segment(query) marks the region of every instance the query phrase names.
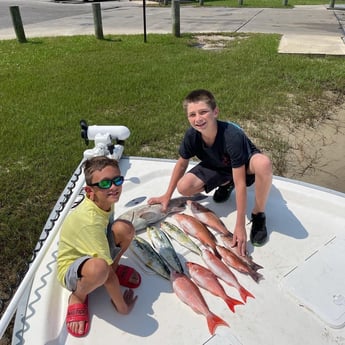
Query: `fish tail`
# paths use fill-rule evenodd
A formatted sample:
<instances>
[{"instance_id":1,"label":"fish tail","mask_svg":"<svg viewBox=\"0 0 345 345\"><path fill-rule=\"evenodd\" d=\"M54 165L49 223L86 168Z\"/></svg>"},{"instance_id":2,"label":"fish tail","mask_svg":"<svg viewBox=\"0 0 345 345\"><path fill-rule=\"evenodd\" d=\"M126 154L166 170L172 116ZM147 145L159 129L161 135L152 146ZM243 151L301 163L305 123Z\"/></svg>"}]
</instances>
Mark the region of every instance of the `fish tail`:
<instances>
[{"instance_id":1,"label":"fish tail","mask_svg":"<svg viewBox=\"0 0 345 345\"><path fill-rule=\"evenodd\" d=\"M224 300L228 306L230 310L234 313L235 313L235 311L234 307L237 305L241 305L245 304L243 302L236 299L232 298L228 296Z\"/></svg>"},{"instance_id":2,"label":"fish tail","mask_svg":"<svg viewBox=\"0 0 345 345\"><path fill-rule=\"evenodd\" d=\"M247 290L242 286L239 287L239 292L241 297L244 302L246 302L248 297L254 298L255 299L254 295L253 295Z\"/></svg>"},{"instance_id":3,"label":"fish tail","mask_svg":"<svg viewBox=\"0 0 345 345\"><path fill-rule=\"evenodd\" d=\"M249 273L250 277L257 283L263 278L263 275L259 273L254 270L250 269L248 273Z\"/></svg>"},{"instance_id":4,"label":"fish tail","mask_svg":"<svg viewBox=\"0 0 345 345\"><path fill-rule=\"evenodd\" d=\"M263 266L260 265L252 261L250 264L250 267L255 271L260 270L258 269L263 269Z\"/></svg>"},{"instance_id":5,"label":"fish tail","mask_svg":"<svg viewBox=\"0 0 345 345\"><path fill-rule=\"evenodd\" d=\"M229 324L225 321L216 315L211 312L207 315L207 322L209 330L212 336L214 334L217 327L221 325L223 325L229 327Z\"/></svg>"}]
</instances>

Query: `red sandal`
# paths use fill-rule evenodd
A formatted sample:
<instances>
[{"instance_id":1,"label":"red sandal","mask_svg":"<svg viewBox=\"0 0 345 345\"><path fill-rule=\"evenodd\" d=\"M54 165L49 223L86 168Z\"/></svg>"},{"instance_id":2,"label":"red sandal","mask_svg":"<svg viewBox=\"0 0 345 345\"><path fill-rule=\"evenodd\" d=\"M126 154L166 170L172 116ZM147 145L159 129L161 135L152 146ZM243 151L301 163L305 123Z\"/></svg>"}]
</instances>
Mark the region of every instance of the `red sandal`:
<instances>
[{"instance_id":1,"label":"red sandal","mask_svg":"<svg viewBox=\"0 0 345 345\"><path fill-rule=\"evenodd\" d=\"M90 324L89 320L88 305L88 296L85 301L85 303L77 303L69 305L67 311L66 321L66 325L68 333L76 337L82 337L86 335L88 333ZM73 322L79 322L81 321L85 321L84 332L82 333L75 333L70 327L69 329L68 323Z\"/></svg>"},{"instance_id":2,"label":"red sandal","mask_svg":"<svg viewBox=\"0 0 345 345\"><path fill-rule=\"evenodd\" d=\"M117 269L116 270L116 275L118 276L120 284L121 285L125 287L132 288L137 288L141 283L141 277L139 273L134 269L131 267L124 265L118 265ZM132 276L135 272L138 276L138 282L133 284L130 280Z\"/></svg>"}]
</instances>

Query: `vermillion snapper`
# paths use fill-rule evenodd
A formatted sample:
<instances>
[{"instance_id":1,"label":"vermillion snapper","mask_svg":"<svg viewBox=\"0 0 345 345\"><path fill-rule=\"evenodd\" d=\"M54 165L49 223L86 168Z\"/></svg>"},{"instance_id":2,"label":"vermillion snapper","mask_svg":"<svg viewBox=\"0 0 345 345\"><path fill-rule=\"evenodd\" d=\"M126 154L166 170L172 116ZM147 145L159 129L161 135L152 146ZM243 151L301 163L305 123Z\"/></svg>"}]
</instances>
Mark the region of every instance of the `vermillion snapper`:
<instances>
[{"instance_id":1,"label":"vermillion snapper","mask_svg":"<svg viewBox=\"0 0 345 345\"><path fill-rule=\"evenodd\" d=\"M247 298L250 297L255 298L253 295L242 286L241 286L236 277L231 271L229 267L212 253L210 250L204 249L202 252L202 256L206 264L210 269L217 277L221 279L230 286L235 287L239 292L243 301L246 302Z\"/></svg>"},{"instance_id":2,"label":"vermillion snapper","mask_svg":"<svg viewBox=\"0 0 345 345\"><path fill-rule=\"evenodd\" d=\"M172 216L178 223L182 229L184 231L188 234L199 240L202 244L216 250L216 240L214 235L209 231L205 225L198 220L192 216L183 213L179 213Z\"/></svg>"},{"instance_id":3,"label":"vermillion snapper","mask_svg":"<svg viewBox=\"0 0 345 345\"><path fill-rule=\"evenodd\" d=\"M171 272L171 280L174 292L180 300L192 308L196 313L204 315L206 317L209 331L212 335L215 333L216 328L220 325L229 326L228 323L223 320L215 314L211 312L205 300L196 284L192 282L190 278L183 274L176 272Z\"/></svg>"},{"instance_id":4,"label":"vermillion snapper","mask_svg":"<svg viewBox=\"0 0 345 345\"><path fill-rule=\"evenodd\" d=\"M194 216L200 221L204 224L216 231L225 235L231 235L232 237L232 233L230 232L222 221L213 211L197 202L196 201L188 200L187 203L189 206Z\"/></svg>"},{"instance_id":5,"label":"vermillion snapper","mask_svg":"<svg viewBox=\"0 0 345 345\"><path fill-rule=\"evenodd\" d=\"M198 286L207 290L214 295L219 297L223 299L226 303L231 311L235 313L234 307L237 305L244 305L241 301L234 299L227 295L223 287L219 282L215 274L205 267L193 262L187 262L186 265L188 269L190 275L192 279Z\"/></svg>"}]
</instances>

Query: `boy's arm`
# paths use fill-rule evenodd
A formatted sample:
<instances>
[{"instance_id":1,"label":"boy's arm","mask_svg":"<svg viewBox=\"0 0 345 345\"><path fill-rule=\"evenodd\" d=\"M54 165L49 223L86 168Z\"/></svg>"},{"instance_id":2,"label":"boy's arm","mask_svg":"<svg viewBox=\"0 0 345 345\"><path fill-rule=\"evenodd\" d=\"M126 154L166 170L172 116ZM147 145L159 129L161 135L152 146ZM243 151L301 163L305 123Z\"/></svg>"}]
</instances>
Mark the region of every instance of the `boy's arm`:
<instances>
[{"instance_id":1,"label":"boy's arm","mask_svg":"<svg viewBox=\"0 0 345 345\"><path fill-rule=\"evenodd\" d=\"M174 167L170 180L168 187L165 193L162 195L158 197L153 197L148 200L148 203L151 204L161 203L163 207L162 209L163 213L167 208L167 207L172 195L176 188L178 182L183 176L188 166L190 160L180 157L177 161Z\"/></svg>"},{"instance_id":2,"label":"boy's arm","mask_svg":"<svg viewBox=\"0 0 345 345\"><path fill-rule=\"evenodd\" d=\"M234 185L235 185L236 197L236 206L237 210L236 221L233 237L233 246L237 246L239 254L244 256L246 253L246 247L247 237L245 225L245 220L247 201L246 171L244 165L241 167L232 169Z\"/></svg>"}]
</instances>

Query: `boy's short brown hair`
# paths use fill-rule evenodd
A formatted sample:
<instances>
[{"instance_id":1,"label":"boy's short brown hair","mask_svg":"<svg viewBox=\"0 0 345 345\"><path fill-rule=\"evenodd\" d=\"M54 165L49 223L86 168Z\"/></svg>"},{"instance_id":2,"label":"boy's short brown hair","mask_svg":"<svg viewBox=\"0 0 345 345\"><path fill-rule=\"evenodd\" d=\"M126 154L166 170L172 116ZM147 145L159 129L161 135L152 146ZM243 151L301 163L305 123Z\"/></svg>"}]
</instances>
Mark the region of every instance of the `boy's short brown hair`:
<instances>
[{"instance_id":1,"label":"boy's short brown hair","mask_svg":"<svg viewBox=\"0 0 345 345\"><path fill-rule=\"evenodd\" d=\"M104 156L97 156L86 160L83 164L84 170L85 180L87 185L91 185L92 183L92 177L94 172L103 170L106 166L111 166L119 170L120 170L117 160Z\"/></svg>"},{"instance_id":2,"label":"boy's short brown hair","mask_svg":"<svg viewBox=\"0 0 345 345\"><path fill-rule=\"evenodd\" d=\"M216 101L214 96L210 91L203 89L198 89L189 93L185 98L183 102L183 108L186 112L187 111L187 107L189 103L194 103L202 101L206 103L212 110L215 110L217 106Z\"/></svg>"}]
</instances>

